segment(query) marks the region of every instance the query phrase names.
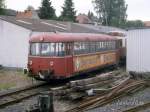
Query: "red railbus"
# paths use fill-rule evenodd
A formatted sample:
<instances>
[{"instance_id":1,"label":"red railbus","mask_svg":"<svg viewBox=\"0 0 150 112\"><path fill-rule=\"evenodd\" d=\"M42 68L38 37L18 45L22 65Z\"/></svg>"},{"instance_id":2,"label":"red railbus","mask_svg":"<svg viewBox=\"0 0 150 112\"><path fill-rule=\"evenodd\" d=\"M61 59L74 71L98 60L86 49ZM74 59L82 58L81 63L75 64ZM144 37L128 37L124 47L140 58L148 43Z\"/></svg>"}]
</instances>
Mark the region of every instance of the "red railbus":
<instances>
[{"instance_id":1,"label":"red railbus","mask_svg":"<svg viewBox=\"0 0 150 112\"><path fill-rule=\"evenodd\" d=\"M29 42L30 44L30 48L28 60L28 67L29 75L37 79L43 80L47 81L51 79L59 79L66 78L74 76L83 72L94 70L106 66L115 65L119 63L120 57L121 40L116 38L112 36L101 34L59 34L55 33L57 34L48 34L36 36L31 38Z\"/></svg>"}]
</instances>

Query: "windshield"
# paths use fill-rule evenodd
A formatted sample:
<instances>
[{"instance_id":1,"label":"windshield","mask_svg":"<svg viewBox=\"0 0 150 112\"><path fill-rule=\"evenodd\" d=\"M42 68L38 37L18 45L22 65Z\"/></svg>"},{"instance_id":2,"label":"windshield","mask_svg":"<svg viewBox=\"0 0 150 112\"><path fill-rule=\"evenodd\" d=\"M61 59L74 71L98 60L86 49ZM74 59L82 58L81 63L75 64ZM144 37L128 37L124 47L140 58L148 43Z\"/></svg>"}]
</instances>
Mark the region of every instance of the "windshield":
<instances>
[{"instance_id":1,"label":"windshield","mask_svg":"<svg viewBox=\"0 0 150 112\"><path fill-rule=\"evenodd\" d=\"M55 49L54 51L55 47L55 43L41 43L41 55L44 56L54 56L55 52L54 53Z\"/></svg>"},{"instance_id":2,"label":"windshield","mask_svg":"<svg viewBox=\"0 0 150 112\"><path fill-rule=\"evenodd\" d=\"M65 54L65 43L31 43L30 50L30 55L37 56L64 56Z\"/></svg>"},{"instance_id":3,"label":"windshield","mask_svg":"<svg viewBox=\"0 0 150 112\"><path fill-rule=\"evenodd\" d=\"M30 47L30 54L34 56L36 56L40 55L40 43L32 43Z\"/></svg>"}]
</instances>

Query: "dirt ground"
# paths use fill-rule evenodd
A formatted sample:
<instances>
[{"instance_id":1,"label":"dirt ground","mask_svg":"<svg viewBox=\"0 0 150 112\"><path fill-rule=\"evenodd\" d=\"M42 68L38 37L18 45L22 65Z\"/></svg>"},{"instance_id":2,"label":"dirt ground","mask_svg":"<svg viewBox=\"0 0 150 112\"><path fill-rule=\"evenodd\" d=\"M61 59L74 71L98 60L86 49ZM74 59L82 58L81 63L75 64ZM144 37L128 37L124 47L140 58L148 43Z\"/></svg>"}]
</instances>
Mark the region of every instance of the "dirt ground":
<instances>
[{"instance_id":1,"label":"dirt ground","mask_svg":"<svg viewBox=\"0 0 150 112\"><path fill-rule=\"evenodd\" d=\"M1 69L0 72L0 92L1 90L5 90L9 89L23 87L29 85L31 85L33 83L37 83L37 81L33 80L26 75L28 74L24 74L22 70L15 70L5 69Z\"/></svg>"}]
</instances>

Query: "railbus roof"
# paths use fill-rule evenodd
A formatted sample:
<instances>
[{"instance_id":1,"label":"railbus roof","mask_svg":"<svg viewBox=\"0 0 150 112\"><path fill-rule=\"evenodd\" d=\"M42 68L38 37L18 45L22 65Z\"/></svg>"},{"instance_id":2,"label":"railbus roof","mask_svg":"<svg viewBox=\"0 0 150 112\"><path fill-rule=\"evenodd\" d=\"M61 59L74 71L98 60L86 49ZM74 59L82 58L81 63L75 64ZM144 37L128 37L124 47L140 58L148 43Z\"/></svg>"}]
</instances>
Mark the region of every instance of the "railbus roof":
<instances>
[{"instance_id":1,"label":"railbus roof","mask_svg":"<svg viewBox=\"0 0 150 112\"><path fill-rule=\"evenodd\" d=\"M106 41L117 40L117 38L116 37L103 34L93 34L85 33L87 34L83 33L85 34L81 33L83 34L79 33L81 34L77 33L56 33L54 34L44 34L36 36L34 36L30 38L30 42L79 42L94 41Z\"/></svg>"}]
</instances>

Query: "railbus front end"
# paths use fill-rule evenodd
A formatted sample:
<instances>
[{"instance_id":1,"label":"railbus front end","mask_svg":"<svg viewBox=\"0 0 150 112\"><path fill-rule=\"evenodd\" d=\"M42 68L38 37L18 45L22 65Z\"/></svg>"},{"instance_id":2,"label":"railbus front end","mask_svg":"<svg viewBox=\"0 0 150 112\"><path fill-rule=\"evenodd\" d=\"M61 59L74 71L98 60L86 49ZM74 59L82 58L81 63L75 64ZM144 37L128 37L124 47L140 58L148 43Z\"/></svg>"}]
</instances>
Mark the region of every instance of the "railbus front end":
<instances>
[{"instance_id":1,"label":"railbus front end","mask_svg":"<svg viewBox=\"0 0 150 112\"><path fill-rule=\"evenodd\" d=\"M54 79L59 79L67 77L71 73L70 69L72 69L72 63L71 46L70 48L71 43L49 43L42 42L40 43L30 43L30 55L28 61L29 74L33 77L37 79L45 80Z\"/></svg>"}]
</instances>

